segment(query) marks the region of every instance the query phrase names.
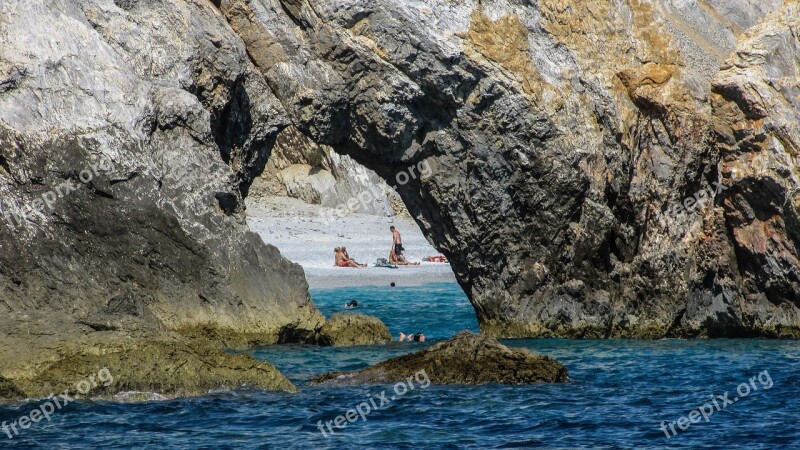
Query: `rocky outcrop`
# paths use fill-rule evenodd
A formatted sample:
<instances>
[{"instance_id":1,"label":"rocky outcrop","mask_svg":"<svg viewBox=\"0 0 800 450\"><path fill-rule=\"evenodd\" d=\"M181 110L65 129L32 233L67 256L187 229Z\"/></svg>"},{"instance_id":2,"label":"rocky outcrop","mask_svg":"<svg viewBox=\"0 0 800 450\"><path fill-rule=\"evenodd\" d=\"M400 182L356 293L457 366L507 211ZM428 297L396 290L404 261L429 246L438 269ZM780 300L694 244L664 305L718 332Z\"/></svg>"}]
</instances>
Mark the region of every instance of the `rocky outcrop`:
<instances>
[{"instance_id":1,"label":"rocky outcrop","mask_svg":"<svg viewBox=\"0 0 800 450\"><path fill-rule=\"evenodd\" d=\"M732 0L649 1L495 0L283 0L29 1L4 0L1 24L5 39L0 58L0 196L6 220L0 225L0 307L10 314L46 309L94 326L123 329L131 323L195 334L245 335L243 342L306 340L323 321L309 299L302 271L247 230L243 200L285 131L310 146L324 146L369 168L395 188L426 235L448 257L487 334L507 336L632 337L695 336L800 336L797 260L796 185L798 42L796 0L751 2Z\"/></svg>"},{"instance_id":2,"label":"rocky outcrop","mask_svg":"<svg viewBox=\"0 0 800 450\"><path fill-rule=\"evenodd\" d=\"M387 326L378 318L366 315L354 313L334 313L320 329L316 340L319 345L326 346L344 346L373 345L384 344L393 340Z\"/></svg>"},{"instance_id":3,"label":"rocky outcrop","mask_svg":"<svg viewBox=\"0 0 800 450\"><path fill-rule=\"evenodd\" d=\"M272 366L220 353L221 340L198 351L174 332L206 337L224 336L226 345L271 344L287 338L306 339L325 320L310 300L302 268L282 257L277 249L266 244L246 227L243 200L253 179L262 171L278 133L291 123L280 104L248 58L243 43L209 1L0 1L0 214L0 339L5 343L24 335L29 342L13 346L17 353L2 352L2 373L30 396L44 394L36 376L66 383L66 370L87 369L93 364L115 364L126 387L188 393L243 384L283 390L292 387ZM76 343L109 333L130 343L97 346L97 356L86 360ZM36 355L26 367L15 366L20 352ZM42 334L58 336L56 343L31 338ZM74 356L62 354L62 348L74 349Z\"/></svg>"},{"instance_id":4,"label":"rocky outcrop","mask_svg":"<svg viewBox=\"0 0 800 450\"><path fill-rule=\"evenodd\" d=\"M335 153L330 147L317 144L293 127L289 127L279 134L262 175L255 179L249 193L250 198L271 196L296 198L310 204L337 209L334 213L342 215L354 213L388 216L409 216L400 198L377 174L357 163L348 156Z\"/></svg>"},{"instance_id":5,"label":"rocky outcrop","mask_svg":"<svg viewBox=\"0 0 800 450\"><path fill-rule=\"evenodd\" d=\"M520 385L525 384L564 382L569 381L567 369L560 363L547 356L534 355L524 349L510 349L492 338L465 331L459 333L449 340L434 345L422 351L394 358L361 370L350 372L334 372L315 377L311 383L339 386L363 384L386 384L406 380L415 373L425 373L432 384L456 384L477 385L494 383Z\"/></svg>"},{"instance_id":6,"label":"rocky outcrop","mask_svg":"<svg viewBox=\"0 0 800 450\"><path fill-rule=\"evenodd\" d=\"M77 324L68 316L55 316L46 311L32 312L23 320L0 317L0 328L3 332L3 345L0 349L0 401L20 400L26 398L38 399L69 390L69 397L139 399L201 395L213 390L251 388L294 392L295 388L272 364L256 360L248 355L225 352L219 342L197 337L191 340L178 333L165 331L154 331L143 321L126 323L124 329L115 330L98 324Z\"/></svg>"},{"instance_id":7,"label":"rocky outcrop","mask_svg":"<svg viewBox=\"0 0 800 450\"><path fill-rule=\"evenodd\" d=\"M433 171L397 187L409 210L432 242L448 256L459 280L472 301L484 332L504 336L638 337L689 336L800 336L797 301L790 294L796 274L790 263L797 254L790 213L775 200L772 224L785 223L786 233L753 221L746 202L727 199L736 193L725 174L728 147L748 144L726 130L740 131L741 120L719 109L726 98L742 104L735 91L748 86L745 76L731 80L735 86L723 87L728 69L718 70L729 54L757 67L785 94L769 94L791 98L797 63L796 2L690 1L487 1L263 1L220 1L220 9L298 130L314 141L350 156L389 181L425 162ZM798 108L783 100L758 113L789 122ZM783 127L781 140L795 140L797 130ZM769 40L774 58L755 47ZM788 186L797 186L792 177L782 176ZM787 161L780 170L795 170Z\"/></svg>"},{"instance_id":8,"label":"rocky outcrop","mask_svg":"<svg viewBox=\"0 0 800 450\"><path fill-rule=\"evenodd\" d=\"M229 390L251 388L295 392L295 387L271 364L256 360L248 355L229 355L207 342L158 341L148 339L147 343L128 345L118 343L118 348L104 344L100 354L90 353L91 349L67 355L41 371L33 379L23 382L30 396L40 398L69 389L75 397L96 398L118 398L128 393L148 393L164 398L202 395L214 390ZM111 382L93 383L86 393L76 389L77 384L97 373L104 368L110 376Z\"/></svg>"},{"instance_id":9,"label":"rocky outcrop","mask_svg":"<svg viewBox=\"0 0 800 450\"><path fill-rule=\"evenodd\" d=\"M5 314L20 314L32 310L47 310L106 327L119 328L130 318L139 319L155 329L180 330L210 328L229 335L244 334L250 342L275 343L286 326L311 332L324 320L310 300L302 269L282 257L276 248L265 244L246 227L242 201L253 178L262 170L277 134L290 123L285 113L247 57L243 44L209 2L85 2L3 1L0 109L0 196L3 218L0 222L0 309Z\"/></svg>"}]
</instances>

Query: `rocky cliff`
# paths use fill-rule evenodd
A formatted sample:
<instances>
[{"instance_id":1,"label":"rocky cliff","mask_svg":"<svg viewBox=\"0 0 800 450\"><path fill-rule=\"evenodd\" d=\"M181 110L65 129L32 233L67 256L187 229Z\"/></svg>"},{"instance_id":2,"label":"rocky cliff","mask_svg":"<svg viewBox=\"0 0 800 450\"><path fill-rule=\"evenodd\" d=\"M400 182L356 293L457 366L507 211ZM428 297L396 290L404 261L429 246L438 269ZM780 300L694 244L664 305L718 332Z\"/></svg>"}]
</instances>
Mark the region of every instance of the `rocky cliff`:
<instances>
[{"instance_id":1,"label":"rocky cliff","mask_svg":"<svg viewBox=\"0 0 800 450\"><path fill-rule=\"evenodd\" d=\"M434 170L397 187L407 207L430 238L451 260L460 282L470 296L484 331L505 336L659 337L664 336L795 336L799 335L793 153L799 136L791 121L797 116L797 2L691 1L427 1L238 1L220 1L218 6L295 125L307 137L352 157L390 181L424 161ZM738 163L751 171L754 152L772 156L770 166L751 174L732 170Z\"/></svg>"},{"instance_id":2,"label":"rocky cliff","mask_svg":"<svg viewBox=\"0 0 800 450\"><path fill-rule=\"evenodd\" d=\"M383 216L409 216L398 194L372 171L354 161L350 156L337 154L330 146L319 145L293 127L289 127L281 132L278 137L262 174L254 180L248 198L268 202L274 197L289 197L301 200L309 204L335 209L333 216L355 213Z\"/></svg>"},{"instance_id":3,"label":"rocky cliff","mask_svg":"<svg viewBox=\"0 0 800 450\"><path fill-rule=\"evenodd\" d=\"M798 2L717 0L616 1L522 0L86 0L5 0L2 4L0 64L0 198L6 219L0 226L0 305L10 316L38 310L55 311L96 327L127 327L128 320L171 331L244 335L248 343L300 339L322 320L308 297L302 270L248 231L242 203L284 131L349 157L393 184L429 239L446 254L473 304L483 330L494 335L608 337L800 335L797 247L798 58Z\"/></svg>"},{"instance_id":4,"label":"rocky cliff","mask_svg":"<svg viewBox=\"0 0 800 450\"><path fill-rule=\"evenodd\" d=\"M39 396L42 385L33 381L54 373L73 373L97 364L113 366L127 389L183 394L244 385L287 390L292 385L271 365L220 353L219 347L302 339L325 321L309 298L302 268L282 257L276 248L265 244L246 226L242 200L253 178L263 169L277 134L291 122L248 57L244 45L211 2L67 1L0 1L0 331L4 345L0 353L0 371L28 395ZM58 381L64 385L77 381L65 376ZM184 336L211 338L185 342Z\"/></svg>"},{"instance_id":5,"label":"rocky cliff","mask_svg":"<svg viewBox=\"0 0 800 450\"><path fill-rule=\"evenodd\" d=\"M171 331L210 327L226 333L249 335L253 341L276 342L283 328L313 329L322 318L309 299L302 269L281 257L276 248L264 244L246 225L241 202L252 179L262 170L277 134L290 123L260 75L254 70L239 39L210 3L74 2L5 1L2 5L2 36L0 112L0 195L3 219L0 223L0 307L5 315L47 310L111 328L130 317Z\"/></svg>"}]
</instances>

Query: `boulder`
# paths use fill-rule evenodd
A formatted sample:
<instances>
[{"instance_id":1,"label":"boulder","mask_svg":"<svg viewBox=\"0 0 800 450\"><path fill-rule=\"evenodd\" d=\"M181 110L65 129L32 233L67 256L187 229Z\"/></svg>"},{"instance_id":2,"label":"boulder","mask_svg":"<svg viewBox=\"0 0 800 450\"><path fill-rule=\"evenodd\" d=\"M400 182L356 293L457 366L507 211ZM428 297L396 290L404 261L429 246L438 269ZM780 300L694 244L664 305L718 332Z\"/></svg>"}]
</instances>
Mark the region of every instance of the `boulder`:
<instances>
[{"instance_id":1,"label":"boulder","mask_svg":"<svg viewBox=\"0 0 800 450\"><path fill-rule=\"evenodd\" d=\"M3 344L0 351L0 403L28 398L43 398L69 389L71 397L115 399L121 393L126 393L123 397L130 401L132 393L148 394L141 398L168 398L202 395L209 391L248 388L293 392L295 386L270 363L256 360L251 355L226 352L219 342L199 337L189 338L174 332L156 332L146 327L136 328L131 324L126 324L128 330L96 329L89 325L74 323L63 317L53 317L43 314L20 320L0 317L0 329L8 334L2 336ZM59 330L58 333L26 334L27 329Z\"/></svg>"},{"instance_id":2,"label":"boulder","mask_svg":"<svg viewBox=\"0 0 800 450\"><path fill-rule=\"evenodd\" d=\"M535 355L524 349L512 349L487 336L466 331L462 331L449 340L434 345L422 351L390 359L362 370L347 372L333 372L321 375L312 380L312 384L336 385L379 384L396 382L406 380L411 375L424 371L432 384L454 384L477 385L494 383L515 385L560 382L568 382L568 370L560 363L547 356Z\"/></svg>"},{"instance_id":3,"label":"boulder","mask_svg":"<svg viewBox=\"0 0 800 450\"><path fill-rule=\"evenodd\" d=\"M333 314L329 320L318 330L317 343L323 346L342 346L373 345L382 344L392 341L392 337L386 325L378 318L362 314L345 312Z\"/></svg>"},{"instance_id":4,"label":"boulder","mask_svg":"<svg viewBox=\"0 0 800 450\"><path fill-rule=\"evenodd\" d=\"M100 354L84 352L72 352L42 371L30 382L25 382L29 394L38 398L69 388L73 396L89 398L132 398L125 394L146 392L150 398L170 398L202 395L214 390L228 390L248 388L293 392L297 388L272 365L245 354L229 354L206 341L185 342L165 340L127 346L117 342L109 346L103 346ZM100 382L80 385L83 380L89 380L93 377ZM102 370L106 370L106 378L98 379L97 374ZM82 392L78 389L88 386L88 392Z\"/></svg>"}]
</instances>

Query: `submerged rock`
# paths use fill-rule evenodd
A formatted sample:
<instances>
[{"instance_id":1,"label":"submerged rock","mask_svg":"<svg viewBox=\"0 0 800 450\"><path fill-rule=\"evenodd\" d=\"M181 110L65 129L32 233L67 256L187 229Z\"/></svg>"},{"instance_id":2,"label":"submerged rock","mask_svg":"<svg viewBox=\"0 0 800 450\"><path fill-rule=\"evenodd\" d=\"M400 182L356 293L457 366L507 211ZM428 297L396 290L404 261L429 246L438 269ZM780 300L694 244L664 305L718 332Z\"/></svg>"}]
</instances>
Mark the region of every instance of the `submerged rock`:
<instances>
[{"instance_id":1,"label":"submerged rock","mask_svg":"<svg viewBox=\"0 0 800 450\"><path fill-rule=\"evenodd\" d=\"M333 314L318 332L317 343L323 346L347 346L383 344L392 341L392 337L386 325L379 319L375 317L356 313L341 312Z\"/></svg>"},{"instance_id":2,"label":"submerged rock","mask_svg":"<svg viewBox=\"0 0 800 450\"><path fill-rule=\"evenodd\" d=\"M488 336L462 331L449 340L439 343L419 352L390 359L362 370L347 372L333 372L316 377L312 380L312 384L339 385L372 384L389 383L406 380L411 375L424 371L432 384L459 384L476 385L494 383L519 385L526 384L564 382L568 382L568 370L560 363L547 356L535 355L524 349L511 349Z\"/></svg>"}]
</instances>

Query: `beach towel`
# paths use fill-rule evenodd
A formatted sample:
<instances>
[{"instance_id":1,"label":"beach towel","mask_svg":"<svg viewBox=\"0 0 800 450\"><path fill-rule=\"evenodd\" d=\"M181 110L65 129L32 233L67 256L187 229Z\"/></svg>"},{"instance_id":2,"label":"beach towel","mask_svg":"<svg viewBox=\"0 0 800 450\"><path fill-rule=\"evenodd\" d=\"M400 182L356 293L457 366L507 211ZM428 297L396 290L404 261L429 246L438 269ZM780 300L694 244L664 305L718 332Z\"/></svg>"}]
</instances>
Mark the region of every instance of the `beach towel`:
<instances>
[{"instance_id":1,"label":"beach towel","mask_svg":"<svg viewBox=\"0 0 800 450\"><path fill-rule=\"evenodd\" d=\"M379 267L390 268L394 269L399 268L395 265L391 264L384 258L378 258L374 267Z\"/></svg>"}]
</instances>

